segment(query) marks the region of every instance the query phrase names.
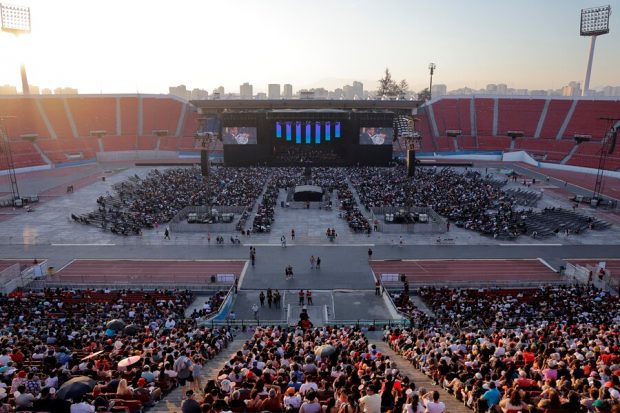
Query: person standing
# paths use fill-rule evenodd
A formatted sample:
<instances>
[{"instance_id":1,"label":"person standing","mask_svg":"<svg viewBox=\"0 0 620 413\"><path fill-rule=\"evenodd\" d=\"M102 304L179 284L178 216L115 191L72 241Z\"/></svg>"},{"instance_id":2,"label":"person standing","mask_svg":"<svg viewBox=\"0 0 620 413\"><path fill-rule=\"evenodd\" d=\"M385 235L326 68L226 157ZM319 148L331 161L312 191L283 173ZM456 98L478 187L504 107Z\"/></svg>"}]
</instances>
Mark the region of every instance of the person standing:
<instances>
[{"instance_id":1,"label":"person standing","mask_svg":"<svg viewBox=\"0 0 620 413\"><path fill-rule=\"evenodd\" d=\"M268 307L270 308L272 307L273 299L273 294L270 288L267 291L267 299Z\"/></svg>"},{"instance_id":2,"label":"person standing","mask_svg":"<svg viewBox=\"0 0 620 413\"><path fill-rule=\"evenodd\" d=\"M305 294L303 289L301 289L298 294L299 298L299 305L304 305L304 300Z\"/></svg>"},{"instance_id":3,"label":"person standing","mask_svg":"<svg viewBox=\"0 0 620 413\"><path fill-rule=\"evenodd\" d=\"M313 305L312 294L313 293L309 290L307 290L306 293L307 304L309 305Z\"/></svg>"},{"instance_id":4,"label":"person standing","mask_svg":"<svg viewBox=\"0 0 620 413\"><path fill-rule=\"evenodd\" d=\"M281 296L279 290L276 289L274 295L274 302L276 309L279 309L280 307Z\"/></svg>"},{"instance_id":5,"label":"person standing","mask_svg":"<svg viewBox=\"0 0 620 413\"><path fill-rule=\"evenodd\" d=\"M291 240L294 241L295 239L295 231L293 228L291 231Z\"/></svg>"},{"instance_id":6,"label":"person standing","mask_svg":"<svg viewBox=\"0 0 620 413\"><path fill-rule=\"evenodd\" d=\"M259 306L255 303L254 303L251 308L253 312L254 319L257 320L258 320Z\"/></svg>"},{"instance_id":7,"label":"person standing","mask_svg":"<svg viewBox=\"0 0 620 413\"><path fill-rule=\"evenodd\" d=\"M169 227L166 227L164 233L164 240L170 240L170 236Z\"/></svg>"},{"instance_id":8,"label":"person standing","mask_svg":"<svg viewBox=\"0 0 620 413\"><path fill-rule=\"evenodd\" d=\"M368 250L368 260L371 260L372 259L373 251L370 247Z\"/></svg>"},{"instance_id":9,"label":"person standing","mask_svg":"<svg viewBox=\"0 0 620 413\"><path fill-rule=\"evenodd\" d=\"M281 243L282 247L286 247L286 239L285 235L282 235L281 238Z\"/></svg>"},{"instance_id":10,"label":"person standing","mask_svg":"<svg viewBox=\"0 0 620 413\"><path fill-rule=\"evenodd\" d=\"M379 280L377 278L375 285L375 295L380 296L381 294L381 284Z\"/></svg>"},{"instance_id":11,"label":"person standing","mask_svg":"<svg viewBox=\"0 0 620 413\"><path fill-rule=\"evenodd\" d=\"M316 268L319 269L320 269L321 261L320 257L318 256L317 255L316 262Z\"/></svg>"},{"instance_id":12,"label":"person standing","mask_svg":"<svg viewBox=\"0 0 620 413\"><path fill-rule=\"evenodd\" d=\"M265 295L263 291L261 291L259 295L260 305L262 307L264 307L265 297Z\"/></svg>"},{"instance_id":13,"label":"person standing","mask_svg":"<svg viewBox=\"0 0 620 413\"><path fill-rule=\"evenodd\" d=\"M311 254L310 261L311 269L313 269L315 265L316 260L314 256L312 255Z\"/></svg>"}]
</instances>

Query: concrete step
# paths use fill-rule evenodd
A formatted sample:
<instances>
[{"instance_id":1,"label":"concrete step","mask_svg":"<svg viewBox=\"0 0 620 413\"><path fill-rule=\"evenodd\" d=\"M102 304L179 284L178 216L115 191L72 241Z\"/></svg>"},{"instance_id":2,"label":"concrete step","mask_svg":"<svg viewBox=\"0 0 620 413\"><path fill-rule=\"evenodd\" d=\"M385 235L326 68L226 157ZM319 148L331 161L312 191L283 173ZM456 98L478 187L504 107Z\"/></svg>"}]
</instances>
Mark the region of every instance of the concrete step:
<instances>
[{"instance_id":1,"label":"concrete step","mask_svg":"<svg viewBox=\"0 0 620 413\"><path fill-rule=\"evenodd\" d=\"M241 349L243 345L250 335L246 333L238 333L230 344L213 359L207 362L203 369L203 373L201 376L201 382L203 386L206 384L207 380L216 378L219 372L234 353ZM148 413L170 413L181 412L181 407L185 396L182 388L178 387L169 394L152 408L148 409Z\"/></svg>"},{"instance_id":2,"label":"concrete step","mask_svg":"<svg viewBox=\"0 0 620 413\"><path fill-rule=\"evenodd\" d=\"M383 355L388 356L390 360L395 361L400 372L408 376L416 385L416 389L425 388L427 392L437 390L440 394L439 400L445 403L446 407L446 413L471 413L472 411L461 403L453 396L439 386L433 384L431 380L423 373L413 367L411 363L406 360L391 349L385 342L380 339L369 336L369 343L375 344L377 348Z\"/></svg>"}]
</instances>

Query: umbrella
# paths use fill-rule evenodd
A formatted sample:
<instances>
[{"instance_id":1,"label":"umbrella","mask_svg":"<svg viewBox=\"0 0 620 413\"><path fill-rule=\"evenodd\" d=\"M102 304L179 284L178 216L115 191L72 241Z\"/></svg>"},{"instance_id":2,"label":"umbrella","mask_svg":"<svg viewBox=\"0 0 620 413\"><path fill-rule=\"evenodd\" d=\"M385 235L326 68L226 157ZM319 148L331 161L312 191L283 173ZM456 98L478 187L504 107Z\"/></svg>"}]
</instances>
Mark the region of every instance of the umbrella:
<instances>
[{"instance_id":1,"label":"umbrella","mask_svg":"<svg viewBox=\"0 0 620 413\"><path fill-rule=\"evenodd\" d=\"M102 350L94 353L92 353L85 357L80 360L81 361L83 361L88 360L97 356L105 352Z\"/></svg>"},{"instance_id":2,"label":"umbrella","mask_svg":"<svg viewBox=\"0 0 620 413\"><path fill-rule=\"evenodd\" d=\"M118 363L118 367L128 367L138 362L141 358L141 356L130 356L130 357L123 359Z\"/></svg>"},{"instance_id":3,"label":"umbrella","mask_svg":"<svg viewBox=\"0 0 620 413\"><path fill-rule=\"evenodd\" d=\"M82 396L89 392L95 387L96 381L86 376L77 376L64 383L59 389L56 394L59 399L67 400L68 399L74 399Z\"/></svg>"},{"instance_id":4,"label":"umbrella","mask_svg":"<svg viewBox=\"0 0 620 413\"><path fill-rule=\"evenodd\" d=\"M118 331L122 330L125 326L125 323L121 320L117 319L113 319L106 324L106 328L109 329L113 330Z\"/></svg>"},{"instance_id":5,"label":"umbrella","mask_svg":"<svg viewBox=\"0 0 620 413\"><path fill-rule=\"evenodd\" d=\"M142 329L138 326L134 324L130 324L125 327L124 330L123 330L126 335L133 335L131 336L138 334Z\"/></svg>"},{"instance_id":6,"label":"umbrella","mask_svg":"<svg viewBox=\"0 0 620 413\"><path fill-rule=\"evenodd\" d=\"M336 350L332 345L321 345L315 349L315 355L316 355L320 357L328 357L333 354Z\"/></svg>"}]
</instances>

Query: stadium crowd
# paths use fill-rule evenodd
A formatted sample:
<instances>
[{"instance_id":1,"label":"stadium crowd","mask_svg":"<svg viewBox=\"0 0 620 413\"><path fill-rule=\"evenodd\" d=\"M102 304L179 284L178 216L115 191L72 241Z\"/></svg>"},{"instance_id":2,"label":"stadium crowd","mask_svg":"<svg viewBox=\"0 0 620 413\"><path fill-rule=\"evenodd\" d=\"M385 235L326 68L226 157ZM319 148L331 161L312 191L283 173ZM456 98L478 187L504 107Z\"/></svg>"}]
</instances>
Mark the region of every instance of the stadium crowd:
<instances>
[{"instance_id":1,"label":"stadium crowd","mask_svg":"<svg viewBox=\"0 0 620 413\"><path fill-rule=\"evenodd\" d=\"M374 344L370 344L362 332L353 327L291 328L270 327L256 329L254 336L228 361L217 378L207 382L202 399L190 402L199 406L204 411L230 411L234 412L255 411L314 413L401 412L418 412L423 408L438 409L427 411L441 412L442 403L437 392L428 392L422 388L418 389L411 379L400 372L396 363L380 353Z\"/></svg>"},{"instance_id":2,"label":"stadium crowd","mask_svg":"<svg viewBox=\"0 0 620 413\"><path fill-rule=\"evenodd\" d=\"M78 222L99 226L103 229L122 235L137 235L145 228L153 228L168 222L181 210L187 206L200 205L243 206L251 209L256 199L263 189L270 171L264 168L230 168L212 167L208 178L204 179L199 168L173 168L162 171L155 169L151 170L144 179L135 176L113 186L115 195L101 196L97 199L98 209L86 215L72 215L73 219Z\"/></svg>"},{"instance_id":3,"label":"stadium crowd","mask_svg":"<svg viewBox=\"0 0 620 413\"><path fill-rule=\"evenodd\" d=\"M473 171L461 173L449 168L417 168L414 180L407 177L405 168L401 166L393 168L370 167L350 168L349 177L358 194L363 205L369 210L375 207L430 207L440 214L461 227L496 237L515 237L524 232L525 228L520 214L514 208L514 201L504 194L494 182L482 176L479 172Z\"/></svg>"},{"instance_id":4,"label":"stadium crowd","mask_svg":"<svg viewBox=\"0 0 620 413\"><path fill-rule=\"evenodd\" d=\"M19 292L0 297L1 326L0 345L0 411L94 412L96 408L103 411L124 406L133 412L155 404L167 392L179 385L190 387L192 374L200 375L200 368L228 344L232 337L228 330L199 327L193 319L184 317L184 311L193 297L188 291L164 291L144 292L128 290L117 291L101 290L76 291L59 289L36 292Z\"/></svg>"},{"instance_id":5,"label":"stadium crowd","mask_svg":"<svg viewBox=\"0 0 620 413\"><path fill-rule=\"evenodd\" d=\"M385 330L385 338L390 346L465 404L478 411L527 412L569 413L574 412L620 412L620 303L618 299L594 288L561 286L528 290L424 289L419 293L438 318L411 328ZM415 317L419 311L413 307L411 315Z\"/></svg>"}]
</instances>

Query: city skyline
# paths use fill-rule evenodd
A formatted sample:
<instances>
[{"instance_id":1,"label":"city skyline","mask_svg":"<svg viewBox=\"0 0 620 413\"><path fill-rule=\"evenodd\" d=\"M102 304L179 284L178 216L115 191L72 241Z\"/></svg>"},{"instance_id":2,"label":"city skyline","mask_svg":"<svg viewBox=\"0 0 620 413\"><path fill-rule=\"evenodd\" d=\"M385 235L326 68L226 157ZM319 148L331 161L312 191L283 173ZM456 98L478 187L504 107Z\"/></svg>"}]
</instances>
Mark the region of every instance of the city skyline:
<instances>
[{"instance_id":1,"label":"city skyline","mask_svg":"<svg viewBox=\"0 0 620 413\"><path fill-rule=\"evenodd\" d=\"M274 83L297 85L296 89L319 87L331 89L360 80L367 90L374 90L385 68L389 66L395 79L406 79L414 92L428 86L428 62L436 62L435 83L480 89L489 83L509 83L519 89L558 89L572 80L583 82L589 39L579 36L579 9L600 4L585 0L540 2L529 0L512 3L486 1L466 2L447 0L440 3L394 0L379 3L368 0L317 1L309 4L294 0L268 0L259 4L248 0L210 1L196 4L188 1L177 2L174 7L161 1L147 1L94 3L62 0L52 3L41 0L24 0L19 3L31 7L32 33L17 40L7 33L1 33L0 44L9 58L0 68L0 84L19 85L19 63L25 61L30 83L52 89L66 84L84 93L166 93L169 85L182 84L211 91L220 86L232 91L245 81L257 86L255 93L268 93L267 84ZM617 13L611 13L611 33L598 38L591 83L593 89L620 84L620 55L614 45L620 44L620 22Z\"/></svg>"}]
</instances>

